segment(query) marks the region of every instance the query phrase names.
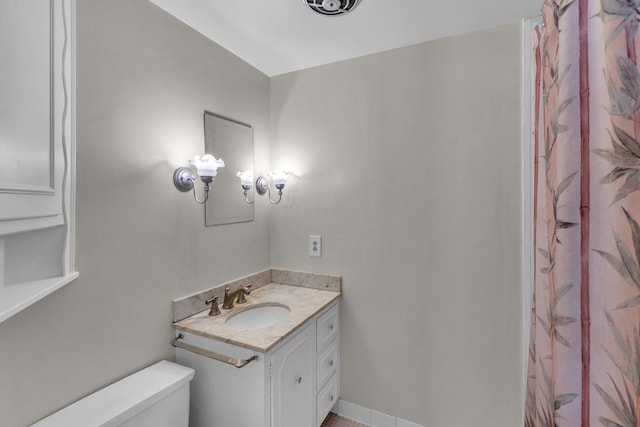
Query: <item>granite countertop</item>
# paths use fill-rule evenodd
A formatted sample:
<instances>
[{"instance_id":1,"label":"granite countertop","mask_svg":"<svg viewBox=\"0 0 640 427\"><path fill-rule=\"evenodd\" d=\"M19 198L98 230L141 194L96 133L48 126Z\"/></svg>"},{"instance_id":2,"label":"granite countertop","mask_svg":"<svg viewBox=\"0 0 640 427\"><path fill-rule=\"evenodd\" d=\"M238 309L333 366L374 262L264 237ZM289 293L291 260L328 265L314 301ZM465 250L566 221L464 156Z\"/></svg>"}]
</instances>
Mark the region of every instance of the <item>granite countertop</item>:
<instances>
[{"instance_id":1,"label":"granite countertop","mask_svg":"<svg viewBox=\"0 0 640 427\"><path fill-rule=\"evenodd\" d=\"M183 320L174 323L176 329L225 342L260 352L267 352L280 342L290 335L306 322L340 297L340 292L274 283L270 283L252 291L247 297L247 304L236 304L234 308L227 310L221 309L221 314L217 316L208 316L208 310L197 313ZM266 303L275 303L287 306L290 310L288 317L272 326L256 330L240 330L232 328L226 325L226 319L239 312L254 306L264 305Z\"/></svg>"}]
</instances>

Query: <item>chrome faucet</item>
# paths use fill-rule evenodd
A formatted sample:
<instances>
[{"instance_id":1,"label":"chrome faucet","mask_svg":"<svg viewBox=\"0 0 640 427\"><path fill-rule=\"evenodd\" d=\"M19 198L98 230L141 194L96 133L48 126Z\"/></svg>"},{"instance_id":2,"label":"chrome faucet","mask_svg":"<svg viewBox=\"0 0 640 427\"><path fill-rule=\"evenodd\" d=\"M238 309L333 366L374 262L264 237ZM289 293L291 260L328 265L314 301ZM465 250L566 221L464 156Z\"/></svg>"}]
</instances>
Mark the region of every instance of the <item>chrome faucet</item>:
<instances>
[{"instance_id":1,"label":"chrome faucet","mask_svg":"<svg viewBox=\"0 0 640 427\"><path fill-rule=\"evenodd\" d=\"M224 299L222 307L224 309L230 309L234 307L234 299L237 304L242 304L246 302L246 295L249 295L251 290L251 284L239 287L235 292L229 292L231 288L227 287L225 289Z\"/></svg>"}]
</instances>

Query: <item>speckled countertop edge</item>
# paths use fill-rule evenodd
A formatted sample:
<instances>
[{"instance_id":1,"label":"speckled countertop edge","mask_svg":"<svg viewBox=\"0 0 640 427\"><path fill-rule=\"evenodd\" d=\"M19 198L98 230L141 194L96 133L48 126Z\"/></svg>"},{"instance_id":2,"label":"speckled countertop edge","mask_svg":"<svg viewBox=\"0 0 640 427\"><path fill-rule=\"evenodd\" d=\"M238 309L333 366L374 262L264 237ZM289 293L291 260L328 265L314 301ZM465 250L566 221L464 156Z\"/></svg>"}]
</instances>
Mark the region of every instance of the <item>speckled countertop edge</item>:
<instances>
[{"instance_id":1,"label":"speckled countertop edge","mask_svg":"<svg viewBox=\"0 0 640 427\"><path fill-rule=\"evenodd\" d=\"M239 346L256 351L266 353L283 340L289 336L307 321L334 302L341 296L341 292L276 283L272 283L260 287L252 292L247 298L247 303L235 306L232 310L223 310L220 316L208 316L208 310L202 311L190 317L174 323L176 329ZM267 303L274 303L287 306L290 310L288 317L281 321L271 326L257 330L240 330L232 328L226 325L226 319L238 313L254 306L263 305Z\"/></svg>"}]
</instances>

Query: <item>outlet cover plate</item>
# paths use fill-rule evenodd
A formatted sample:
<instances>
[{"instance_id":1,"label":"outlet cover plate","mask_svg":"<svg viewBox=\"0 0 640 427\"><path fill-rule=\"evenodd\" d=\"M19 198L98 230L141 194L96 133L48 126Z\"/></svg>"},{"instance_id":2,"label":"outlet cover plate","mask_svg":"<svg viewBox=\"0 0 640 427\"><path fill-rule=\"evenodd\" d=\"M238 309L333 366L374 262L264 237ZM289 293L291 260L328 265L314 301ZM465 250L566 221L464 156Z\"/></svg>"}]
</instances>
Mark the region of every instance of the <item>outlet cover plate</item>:
<instances>
[{"instance_id":1,"label":"outlet cover plate","mask_svg":"<svg viewBox=\"0 0 640 427\"><path fill-rule=\"evenodd\" d=\"M322 239L320 235L310 235L309 238L309 256L317 257L321 257L322 251Z\"/></svg>"}]
</instances>

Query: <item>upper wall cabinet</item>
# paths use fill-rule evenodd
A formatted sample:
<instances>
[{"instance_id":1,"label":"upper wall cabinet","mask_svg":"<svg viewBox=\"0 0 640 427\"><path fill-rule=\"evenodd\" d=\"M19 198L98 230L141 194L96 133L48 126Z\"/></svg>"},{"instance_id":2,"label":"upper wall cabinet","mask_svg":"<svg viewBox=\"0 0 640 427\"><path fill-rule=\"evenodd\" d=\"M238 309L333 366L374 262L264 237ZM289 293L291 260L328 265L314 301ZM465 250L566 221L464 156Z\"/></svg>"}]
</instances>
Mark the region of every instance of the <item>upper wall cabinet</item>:
<instances>
[{"instance_id":1,"label":"upper wall cabinet","mask_svg":"<svg viewBox=\"0 0 640 427\"><path fill-rule=\"evenodd\" d=\"M70 102L70 56L69 19L65 20L64 1L38 0L20 1L0 0L0 50L3 59L0 63L0 167L0 234L6 234L63 224L65 220L64 195L69 176Z\"/></svg>"},{"instance_id":2,"label":"upper wall cabinet","mask_svg":"<svg viewBox=\"0 0 640 427\"><path fill-rule=\"evenodd\" d=\"M56 289L76 277L73 266L74 166L75 143L74 102L74 0L0 0L0 151L0 321Z\"/></svg>"}]
</instances>

